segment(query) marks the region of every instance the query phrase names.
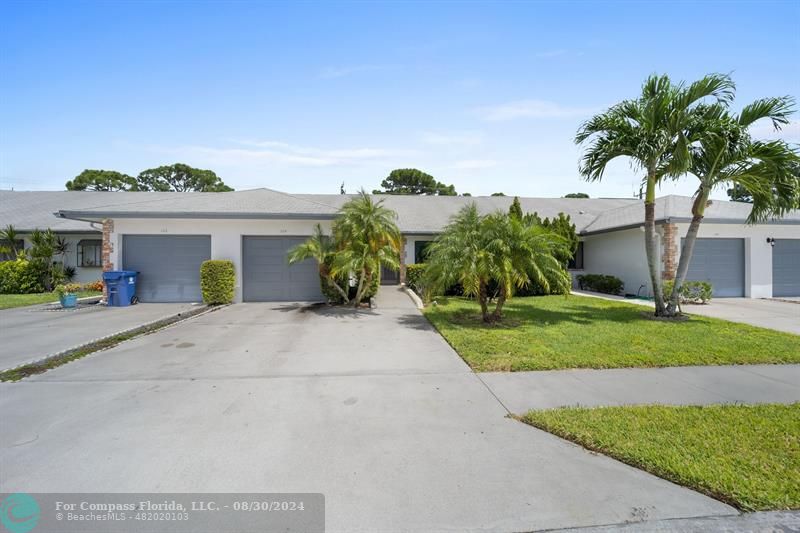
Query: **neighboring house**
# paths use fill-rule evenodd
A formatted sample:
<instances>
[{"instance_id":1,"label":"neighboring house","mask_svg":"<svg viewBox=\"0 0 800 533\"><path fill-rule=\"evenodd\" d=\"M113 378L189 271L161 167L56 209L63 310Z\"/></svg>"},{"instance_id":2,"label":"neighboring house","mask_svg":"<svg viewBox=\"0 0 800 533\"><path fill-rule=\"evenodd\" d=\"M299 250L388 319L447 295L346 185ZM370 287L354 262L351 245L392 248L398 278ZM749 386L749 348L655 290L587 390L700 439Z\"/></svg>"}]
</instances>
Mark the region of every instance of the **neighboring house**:
<instances>
[{"instance_id":1,"label":"neighboring house","mask_svg":"<svg viewBox=\"0 0 800 533\"><path fill-rule=\"evenodd\" d=\"M0 225L13 224L20 229L51 228L74 239L102 239L101 258L105 269L127 269L140 271L140 301L200 301L199 264L206 259L231 259L237 270L236 301L316 300L321 298L316 267L311 261L291 266L286 262L286 250L303 240L319 222L328 232L338 210L353 195L289 194L267 189L218 193L171 193L25 192L0 191ZM750 205L716 200L707 210L690 270L689 279L712 281L717 296L763 297L800 295L800 212L794 212L778 221L750 226L744 224ZM543 218L569 213L583 241L570 267L572 273L612 274L624 280L626 293L647 295L651 293L644 250L643 203L636 199L575 199L519 198L524 212L536 212ZM385 196L380 196L398 215L398 225L404 237L400 273L383 272L383 283L404 282L406 265L420 261L426 247L461 207L474 201L481 212L506 211L514 197ZM660 243L659 269L663 278L671 278L679 260L680 238L685 234L691 212L691 197L669 196L658 199L656 213ZM79 267L81 279L97 279L100 273L94 267Z\"/></svg>"}]
</instances>

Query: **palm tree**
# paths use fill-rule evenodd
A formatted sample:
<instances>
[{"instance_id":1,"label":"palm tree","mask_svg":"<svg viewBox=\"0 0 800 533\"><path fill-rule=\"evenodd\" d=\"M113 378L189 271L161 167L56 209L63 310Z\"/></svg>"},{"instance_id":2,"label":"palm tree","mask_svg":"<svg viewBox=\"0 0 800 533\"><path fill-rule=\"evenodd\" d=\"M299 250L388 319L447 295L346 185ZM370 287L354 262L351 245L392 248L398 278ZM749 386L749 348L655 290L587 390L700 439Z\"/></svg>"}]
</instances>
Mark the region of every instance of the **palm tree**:
<instances>
[{"instance_id":1,"label":"palm tree","mask_svg":"<svg viewBox=\"0 0 800 533\"><path fill-rule=\"evenodd\" d=\"M590 142L581 160L580 172L587 181L600 181L608 163L619 157L627 157L636 169L644 171L645 197L645 245L649 271L655 300L655 314L660 317L667 314L657 264L657 245L655 227L655 197L656 187L664 177L679 177L688 169L691 158L690 147L694 139L687 137L690 122L703 100L708 97L714 98L719 105L727 105L733 98L734 84L728 75L711 74L687 86L682 83L674 85L667 76L650 76L643 85L641 95L633 100L626 100L595 116L580 126L575 138L576 144Z\"/></svg>"},{"instance_id":2,"label":"palm tree","mask_svg":"<svg viewBox=\"0 0 800 533\"><path fill-rule=\"evenodd\" d=\"M19 235L13 225L9 224L4 229L0 230L0 241L7 242L8 244L4 244L0 249L0 253L6 253L13 256L15 260L18 256L17 243L19 240Z\"/></svg>"},{"instance_id":3,"label":"palm tree","mask_svg":"<svg viewBox=\"0 0 800 533\"><path fill-rule=\"evenodd\" d=\"M342 300L345 304L349 303L348 293L337 281L332 274L331 267L335 250L334 242L330 236L325 235L320 224L317 224L312 235L304 242L292 248L288 253L288 262L292 264L309 259L313 259L317 261L320 276L328 286L332 288L341 296Z\"/></svg>"},{"instance_id":4,"label":"palm tree","mask_svg":"<svg viewBox=\"0 0 800 533\"><path fill-rule=\"evenodd\" d=\"M480 305L483 321L488 323L500 321L504 304L516 291L535 282L546 292L568 293L571 285L570 277L556 256L567 248L567 242L538 224L528 224L516 217L499 212L488 216L479 216L475 204L463 207L429 248L426 275L431 286L441 288L461 283L465 295L476 297ZM496 286L496 301L494 310L490 312L489 305L493 296L489 294L492 286Z\"/></svg>"},{"instance_id":5,"label":"palm tree","mask_svg":"<svg viewBox=\"0 0 800 533\"><path fill-rule=\"evenodd\" d=\"M689 172L699 180L699 185L694 197L691 222L684 240L674 283L668 304L668 314L675 314L678 307L680 290L685 280L695 244L710 194L716 187L729 187L740 191L752 198L752 208L747 223L761 222L771 217L779 217L798 206L800 199L800 179L795 172L800 159L797 149L782 141L765 142L752 140L748 130L755 122L764 119L771 120L774 128L778 130L787 123L794 110L794 100L789 97L760 99L743 108L739 115L732 115L722 106L711 106L698 118L699 142L692 146L692 154Z\"/></svg>"},{"instance_id":6,"label":"palm tree","mask_svg":"<svg viewBox=\"0 0 800 533\"><path fill-rule=\"evenodd\" d=\"M363 298L365 292L380 273L381 265L396 270L400 265L399 256L402 238L400 231L396 224L397 213L383 205L384 200L374 201L363 189L357 197L347 202L340 210L339 217L333 222L333 235L338 248L333 258L332 271L333 276L354 274L358 279L354 304L357 308Z\"/></svg>"}]
</instances>

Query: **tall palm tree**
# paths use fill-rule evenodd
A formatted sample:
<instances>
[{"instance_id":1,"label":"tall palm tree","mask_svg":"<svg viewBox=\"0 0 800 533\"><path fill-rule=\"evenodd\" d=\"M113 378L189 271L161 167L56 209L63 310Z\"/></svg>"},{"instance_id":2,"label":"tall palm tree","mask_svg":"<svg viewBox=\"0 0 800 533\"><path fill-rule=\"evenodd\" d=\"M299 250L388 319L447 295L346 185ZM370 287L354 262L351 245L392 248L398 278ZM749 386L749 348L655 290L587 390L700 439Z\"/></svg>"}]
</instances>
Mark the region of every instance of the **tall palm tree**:
<instances>
[{"instance_id":1,"label":"tall palm tree","mask_svg":"<svg viewBox=\"0 0 800 533\"><path fill-rule=\"evenodd\" d=\"M694 139L687 137L690 121L705 98L711 97L720 105L727 105L734 96L734 84L728 75L712 74L688 85L672 83L668 76L650 76L643 85L641 95L633 100L626 100L591 118L579 128L574 141L579 144L589 142L580 164L580 172L587 181L600 181L609 162L619 157L628 157L635 169L644 171L645 197L645 245L650 277L655 300L655 312L658 317L667 314L657 263L657 244L655 228L655 200L656 186L666 177L677 177L686 172L691 161L690 147Z\"/></svg>"},{"instance_id":2,"label":"tall palm tree","mask_svg":"<svg viewBox=\"0 0 800 533\"><path fill-rule=\"evenodd\" d=\"M567 242L538 224L529 224L519 218L502 213L480 216L475 205L471 204L462 209L445 228L443 232L429 247L426 274L428 283L441 289L460 282L465 295L476 297L480 305L483 321L489 323L501 320L504 303L518 290L534 282L546 292L568 293L571 283L570 277L556 256L568 247ZM496 299L494 311L488 310L492 297L489 289L496 285Z\"/></svg>"},{"instance_id":3,"label":"tall palm tree","mask_svg":"<svg viewBox=\"0 0 800 533\"><path fill-rule=\"evenodd\" d=\"M752 139L748 130L756 121L769 118L776 130L787 124L794 109L794 100L789 97L759 99L744 108L738 115L731 114L722 106L710 106L697 118L698 142L691 147L692 154L689 172L699 180L699 185L694 197L691 222L684 240L674 283L668 304L668 314L675 314L678 308L680 290L685 280L695 244L710 194L716 187L731 187L742 191L751 197L753 205L747 223L761 222L772 217L779 217L798 206L800 199L800 178L795 171L800 160L797 149L782 141L763 142Z\"/></svg>"},{"instance_id":4,"label":"tall palm tree","mask_svg":"<svg viewBox=\"0 0 800 533\"><path fill-rule=\"evenodd\" d=\"M325 235L320 224L316 224L312 236L302 243L289 250L288 255L288 260L291 265L308 259L313 259L317 262L320 277L328 286L332 288L341 296L342 300L345 304L349 303L349 299L347 291L339 284L336 278L332 273L331 266L336 248L332 238L329 236Z\"/></svg>"},{"instance_id":5,"label":"tall palm tree","mask_svg":"<svg viewBox=\"0 0 800 533\"><path fill-rule=\"evenodd\" d=\"M339 217L333 222L333 233L338 248L333 259L332 270L333 276L355 274L358 280L354 304L357 308L363 298L365 292L380 273L381 265L396 270L400 265L399 256L402 238L400 231L396 224L397 215L394 211L384 206L384 200L374 201L363 189L357 197L347 202L340 210Z\"/></svg>"}]
</instances>

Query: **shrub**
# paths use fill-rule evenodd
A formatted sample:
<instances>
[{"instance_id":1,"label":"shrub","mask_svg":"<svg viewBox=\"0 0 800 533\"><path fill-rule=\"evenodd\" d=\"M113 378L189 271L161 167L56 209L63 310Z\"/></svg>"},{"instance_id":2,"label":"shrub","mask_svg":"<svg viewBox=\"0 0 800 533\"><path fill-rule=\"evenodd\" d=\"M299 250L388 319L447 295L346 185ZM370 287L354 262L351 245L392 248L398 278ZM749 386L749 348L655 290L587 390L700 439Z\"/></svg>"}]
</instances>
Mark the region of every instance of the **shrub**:
<instances>
[{"instance_id":1,"label":"shrub","mask_svg":"<svg viewBox=\"0 0 800 533\"><path fill-rule=\"evenodd\" d=\"M0 293L9 294L21 294L40 293L45 291L44 280L48 274L46 265L39 261L29 261L25 259L19 258L15 260L0 262Z\"/></svg>"},{"instance_id":2,"label":"shrub","mask_svg":"<svg viewBox=\"0 0 800 533\"><path fill-rule=\"evenodd\" d=\"M624 290L624 283L618 278L612 275L594 274L585 274L577 276L579 288L586 290L615 295L619 295Z\"/></svg>"},{"instance_id":3,"label":"shrub","mask_svg":"<svg viewBox=\"0 0 800 533\"><path fill-rule=\"evenodd\" d=\"M200 269L201 287L204 302L208 305L214 305L227 304L232 302L234 297L235 277L235 270L233 262L228 260L208 260L203 262Z\"/></svg>"},{"instance_id":4,"label":"shrub","mask_svg":"<svg viewBox=\"0 0 800 533\"><path fill-rule=\"evenodd\" d=\"M685 281L683 284L679 293L679 301L682 305L684 303L695 304L707 304L712 298L713 287L711 283L703 281ZM663 288L664 299L669 299L671 295L674 285L674 280L664 281Z\"/></svg>"},{"instance_id":5,"label":"shrub","mask_svg":"<svg viewBox=\"0 0 800 533\"><path fill-rule=\"evenodd\" d=\"M426 266L423 262L418 264L410 264L406 266L406 285L420 295L423 291L423 280Z\"/></svg>"},{"instance_id":6,"label":"shrub","mask_svg":"<svg viewBox=\"0 0 800 533\"><path fill-rule=\"evenodd\" d=\"M89 291L102 292L104 284L102 280L96 280L94 281L85 283L82 290Z\"/></svg>"}]
</instances>

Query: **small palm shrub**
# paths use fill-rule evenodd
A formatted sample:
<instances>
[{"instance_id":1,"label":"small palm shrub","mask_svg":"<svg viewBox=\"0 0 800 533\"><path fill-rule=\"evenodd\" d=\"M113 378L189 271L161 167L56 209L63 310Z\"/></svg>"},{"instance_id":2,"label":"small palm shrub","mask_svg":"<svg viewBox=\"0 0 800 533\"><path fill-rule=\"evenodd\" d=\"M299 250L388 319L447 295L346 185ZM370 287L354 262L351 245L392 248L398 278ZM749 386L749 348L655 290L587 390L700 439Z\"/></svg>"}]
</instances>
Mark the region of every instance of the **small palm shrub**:
<instances>
[{"instance_id":1,"label":"small palm shrub","mask_svg":"<svg viewBox=\"0 0 800 533\"><path fill-rule=\"evenodd\" d=\"M228 304L232 302L234 297L235 277L235 270L233 262L228 260L208 260L201 263L200 273L200 277L203 300L207 305L215 305Z\"/></svg>"},{"instance_id":2,"label":"small palm shrub","mask_svg":"<svg viewBox=\"0 0 800 533\"><path fill-rule=\"evenodd\" d=\"M338 216L332 224L332 235L325 235L320 225L316 225L313 234L304 242L289 250L288 260L291 265L311 258L317 261L322 291L328 302L336 304L343 303L358 306L376 294L380 286L381 267L399 269L400 232L395 223L396 213L382 205L384 200L375 201L362 190L358 197L349 201L341 208ZM350 286L351 276L356 285Z\"/></svg>"},{"instance_id":3,"label":"small palm shrub","mask_svg":"<svg viewBox=\"0 0 800 533\"><path fill-rule=\"evenodd\" d=\"M480 305L483 322L491 323L501 320L503 307L506 301L530 285L537 285L547 294L569 292L571 278L558 258L566 252L567 244L564 239L542 226L519 217L498 212L490 215L480 215L475 204L464 206L450 221L442 233L428 248L427 266L423 279L425 287L439 292L459 283L465 296L474 296ZM488 309L494 301L494 310Z\"/></svg>"}]
</instances>

